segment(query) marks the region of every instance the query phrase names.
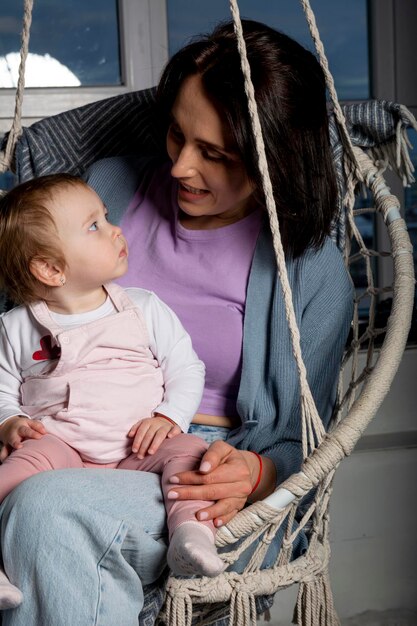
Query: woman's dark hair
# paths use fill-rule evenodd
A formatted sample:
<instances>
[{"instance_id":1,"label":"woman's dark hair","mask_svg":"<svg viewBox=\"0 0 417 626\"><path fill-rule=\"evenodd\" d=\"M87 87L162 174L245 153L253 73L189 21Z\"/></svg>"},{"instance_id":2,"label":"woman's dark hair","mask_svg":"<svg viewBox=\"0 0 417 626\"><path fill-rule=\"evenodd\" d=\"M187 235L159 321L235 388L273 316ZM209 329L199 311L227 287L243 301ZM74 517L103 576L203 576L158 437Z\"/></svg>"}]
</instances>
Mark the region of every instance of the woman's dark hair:
<instances>
[{"instance_id":1,"label":"woman's dark hair","mask_svg":"<svg viewBox=\"0 0 417 626\"><path fill-rule=\"evenodd\" d=\"M325 81L323 72L315 56L286 35L255 21L243 20L242 24L255 92L285 253L297 257L310 246L319 247L328 233L336 210L337 189L329 140ZM162 75L157 92L158 103L168 128L171 109L184 80L193 75L200 75L207 97L223 112L236 143L237 150L256 189L260 201L264 204L261 178L258 166L236 40L232 21L221 24L211 33L181 49L169 61Z\"/></svg>"}]
</instances>

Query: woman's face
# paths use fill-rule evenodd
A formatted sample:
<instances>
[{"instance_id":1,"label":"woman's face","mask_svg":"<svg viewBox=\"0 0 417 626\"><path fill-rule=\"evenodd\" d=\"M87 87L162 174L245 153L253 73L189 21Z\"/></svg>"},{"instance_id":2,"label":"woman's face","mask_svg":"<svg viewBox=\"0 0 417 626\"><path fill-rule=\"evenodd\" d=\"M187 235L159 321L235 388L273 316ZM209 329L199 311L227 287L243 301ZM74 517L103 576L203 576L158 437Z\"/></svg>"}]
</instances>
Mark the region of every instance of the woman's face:
<instances>
[{"instance_id":1,"label":"woman's face","mask_svg":"<svg viewBox=\"0 0 417 626\"><path fill-rule=\"evenodd\" d=\"M183 213L184 222L194 228L214 228L237 221L251 212L255 205L253 198L254 187L249 180L230 133L219 111L204 93L200 77L196 74L186 79L181 87L171 111L172 119L167 138L167 150L173 164L171 174L178 182L178 203Z\"/></svg>"}]
</instances>

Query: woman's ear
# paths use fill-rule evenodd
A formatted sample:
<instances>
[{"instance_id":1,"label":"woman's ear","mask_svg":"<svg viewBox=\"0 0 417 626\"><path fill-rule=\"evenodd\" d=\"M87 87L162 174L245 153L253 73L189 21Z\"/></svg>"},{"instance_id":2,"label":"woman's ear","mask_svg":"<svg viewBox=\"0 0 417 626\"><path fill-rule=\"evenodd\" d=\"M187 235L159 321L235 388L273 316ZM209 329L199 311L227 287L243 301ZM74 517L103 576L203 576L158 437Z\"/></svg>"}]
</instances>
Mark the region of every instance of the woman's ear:
<instances>
[{"instance_id":1,"label":"woman's ear","mask_svg":"<svg viewBox=\"0 0 417 626\"><path fill-rule=\"evenodd\" d=\"M36 279L45 285L51 287L61 287L65 282L64 270L56 264L46 259L34 258L30 263L29 267L32 274Z\"/></svg>"}]
</instances>

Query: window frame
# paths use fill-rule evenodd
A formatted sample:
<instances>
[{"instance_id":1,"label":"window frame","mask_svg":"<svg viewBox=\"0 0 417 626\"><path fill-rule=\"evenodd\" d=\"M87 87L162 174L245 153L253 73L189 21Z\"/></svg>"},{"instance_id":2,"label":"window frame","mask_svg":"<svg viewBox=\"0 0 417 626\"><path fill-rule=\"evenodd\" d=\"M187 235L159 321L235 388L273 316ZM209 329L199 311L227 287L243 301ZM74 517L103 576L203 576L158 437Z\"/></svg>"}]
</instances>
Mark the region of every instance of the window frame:
<instances>
[{"instance_id":1,"label":"window frame","mask_svg":"<svg viewBox=\"0 0 417 626\"><path fill-rule=\"evenodd\" d=\"M414 0L368 0L368 13L370 52L370 64L371 98L399 102L407 106L413 115L417 117L417 93L413 94L412 101L402 101L402 87L397 78L397 65L400 54L400 49L404 44L403 39L398 36L398 27L401 19L406 19L409 11L415 10ZM405 199L405 190L400 180L393 172L387 171L385 177L392 192L400 201L401 211L404 217ZM375 235L378 249L389 249L389 242L387 229L377 222ZM392 284L392 266L380 259L378 263L378 270L382 284Z\"/></svg>"},{"instance_id":2,"label":"window frame","mask_svg":"<svg viewBox=\"0 0 417 626\"><path fill-rule=\"evenodd\" d=\"M120 28L120 55L122 82L121 86L34 88L25 90L22 108L22 124L27 126L40 119L92 102L128 92L147 88L157 84L162 69L168 58L168 42L166 0L117 0ZM15 108L15 89L0 89L0 137L11 128Z\"/></svg>"}]
</instances>

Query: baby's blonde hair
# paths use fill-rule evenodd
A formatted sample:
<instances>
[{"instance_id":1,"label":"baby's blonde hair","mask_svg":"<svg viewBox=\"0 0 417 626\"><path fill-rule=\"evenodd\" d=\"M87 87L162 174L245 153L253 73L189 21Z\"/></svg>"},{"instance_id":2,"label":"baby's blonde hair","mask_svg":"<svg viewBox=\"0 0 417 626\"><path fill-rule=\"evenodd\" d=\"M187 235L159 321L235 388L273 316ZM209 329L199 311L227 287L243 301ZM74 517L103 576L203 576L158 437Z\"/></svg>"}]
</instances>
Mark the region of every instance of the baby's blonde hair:
<instances>
[{"instance_id":1,"label":"baby's blonde hair","mask_svg":"<svg viewBox=\"0 0 417 626\"><path fill-rule=\"evenodd\" d=\"M46 296L45 286L35 278L30 269L31 263L36 260L46 260L65 269L66 265L54 219L48 207L53 203L55 192L69 186L87 186L83 180L70 174L54 174L36 178L16 186L0 199L0 284L11 300L17 304L28 304Z\"/></svg>"}]
</instances>

